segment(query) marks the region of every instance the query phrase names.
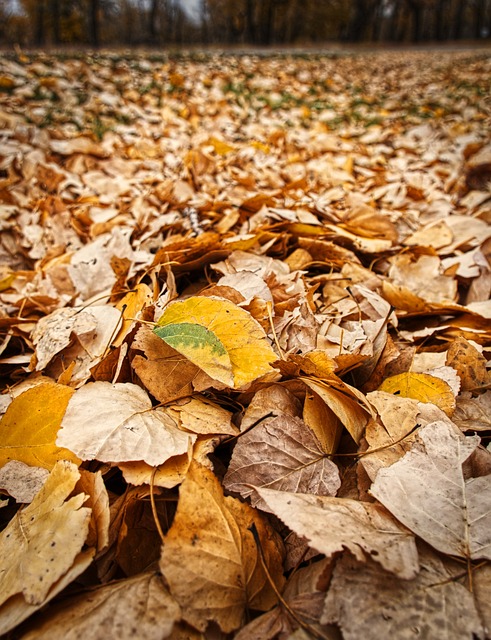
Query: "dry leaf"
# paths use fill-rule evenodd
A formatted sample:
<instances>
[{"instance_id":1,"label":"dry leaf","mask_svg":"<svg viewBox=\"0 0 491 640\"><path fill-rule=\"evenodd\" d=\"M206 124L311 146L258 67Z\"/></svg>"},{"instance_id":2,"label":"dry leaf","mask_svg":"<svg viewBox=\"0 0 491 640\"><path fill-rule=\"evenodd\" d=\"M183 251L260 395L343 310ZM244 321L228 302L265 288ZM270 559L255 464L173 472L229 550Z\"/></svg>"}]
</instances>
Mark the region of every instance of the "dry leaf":
<instances>
[{"instance_id":1,"label":"dry leaf","mask_svg":"<svg viewBox=\"0 0 491 640\"><path fill-rule=\"evenodd\" d=\"M225 633L241 627L247 609L267 610L276 602L276 596L262 567L258 549L249 527L255 525L270 574L280 590L283 584L281 553L273 532L257 512L241 502L230 497L224 497L219 482L210 471L194 463L181 487L177 511L173 524L165 538L160 566L172 594L181 606L184 619L198 629L204 630L210 620L216 622Z\"/></svg>"},{"instance_id":2,"label":"dry leaf","mask_svg":"<svg viewBox=\"0 0 491 640\"><path fill-rule=\"evenodd\" d=\"M166 590L161 577L155 573L143 573L131 578L106 585L84 592L80 595L72 597L51 610L47 615L38 616L33 622L35 627L22 636L27 640L51 639L55 637L62 637L68 640L79 640L86 637L89 628L92 640L106 640L111 637L126 640L137 637L141 640L159 640L169 637L175 623L180 617L180 608Z\"/></svg>"},{"instance_id":3,"label":"dry leaf","mask_svg":"<svg viewBox=\"0 0 491 640\"><path fill-rule=\"evenodd\" d=\"M463 586L452 580L453 575L436 555L427 551L420 554L421 570L417 577L409 581L398 578L384 571L374 561L363 564L346 554L337 563L326 599L321 621L325 624L335 624L339 626L345 640L378 640L392 637L402 640L408 640L418 636L422 638L439 638L447 640L484 640L485 634L473 601L472 594Z\"/></svg>"},{"instance_id":4,"label":"dry leaf","mask_svg":"<svg viewBox=\"0 0 491 640\"><path fill-rule=\"evenodd\" d=\"M456 403L454 394L448 383L434 376L428 374L407 372L386 378L378 390L408 398L412 398L421 402L432 403L444 411L448 416L452 416Z\"/></svg>"},{"instance_id":5,"label":"dry leaf","mask_svg":"<svg viewBox=\"0 0 491 640\"><path fill-rule=\"evenodd\" d=\"M107 462L122 462L142 460L151 465L159 465L173 456L186 453L194 437L179 430L173 420L160 408L154 408L146 392L136 385L128 383L93 382L86 385L74 393L70 400L58 434L57 443L76 453L82 460L97 460Z\"/></svg>"},{"instance_id":6,"label":"dry leaf","mask_svg":"<svg viewBox=\"0 0 491 640\"><path fill-rule=\"evenodd\" d=\"M472 390L477 390L481 387L491 382L491 376L486 368L487 361L484 357L469 341L462 337L457 337L449 346L447 353L446 365L455 369L460 378L463 391Z\"/></svg>"},{"instance_id":7,"label":"dry leaf","mask_svg":"<svg viewBox=\"0 0 491 640\"><path fill-rule=\"evenodd\" d=\"M372 558L387 570L404 579L413 578L419 570L418 557L414 538L411 533L397 523L386 510L377 505L354 500L283 492L258 487L256 490L271 511L298 535L306 537L313 548L329 557L347 547L360 562Z\"/></svg>"},{"instance_id":8,"label":"dry leaf","mask_svg":"<svg viewBox=\"0 0 491 640\"><path fill-rule=\"evenodd\" d=\"M317 381L307 378L301 378L307 386L320 396L320 397L339 419L349 432L355 441L359 442L366 426L369 418L367 411L357 402L359 392L341 381L337 382L331 381L325 382ZM325 437L329 439L329 433Z\"/></svg>"},{"instance_id":9,"label":"dry leaf","mask_svg":"<svg viewBox=\"0 0 491 640\"><path fill-rule=\"evenodd\" d=\"M35 497L29 506L17 514L0 535L0 565L2 569L2 578L0 592L0 603L4 603L11 597L17 594L22 594L26 602L33 605L40 604L45 600L52 585L68 572L87 537L91 510L83 506L86 497L82 493L68 499L80 475L76 466L71 462L61 461L55 465L42 489Z\"/></svg>"},{"instance_id":10,"label":"dry leaf","mask_svg":"<svg viewBox=\"0 0 491 640\"><path fill-rule=\"evenodd\" d=\"M49 474L47 469L39 467L33 467L16 460L11 460L0 468L0 489L6 492L11 496L19 503L30 503L41 488L45 482Z\"/></svg>"},{"instance_id":11,"label":"dry leaf","mask_svg":"<svg viewBox=\"0 0 491 640\"><path fill-rule=\"evenodd\" d=\"M314 495L335 496L341 484L338 467L327 458L313 431L299 418L281 415L262 422L242 435L235 446L229 468L224 479L224 485L229 491L239 493L243 498L250 497L252 505L264 509L264 503L258 499L254 489L260 487L265 487L295 493L310 493Z\"/></svg>"},{"instance_id":12,"label":"dry leaf","mask_svg":"<svg viewBox=\"0 0 491 640\"><path fill-rule=\"evenodd\" d=\"M379 471L370 491L397 519L435 548L448 554L471 559L491 558L491 512L489 496L491 496L491 475L465 479L462 466L478 446L480 440L478 436L464 437L457 428L442 421L429 424L418 431L418 438L409 452L395 464Z\"/></svg>"},{"instance_id":13,"label":"dry leaf","mask_svg":"<svg viewBox=\"0 0 491 640\"><path fill-rule=\"evenodd\" d=\"M35 386L14 398L0 422L0 467L12 460L16 460L32 466L37 466L50 470L58 460L68 460L78 464L80 460L73 452L56 444L56 438L65 410L74 391L68 387L49 381Z\"/></svg>"}]
</instances>

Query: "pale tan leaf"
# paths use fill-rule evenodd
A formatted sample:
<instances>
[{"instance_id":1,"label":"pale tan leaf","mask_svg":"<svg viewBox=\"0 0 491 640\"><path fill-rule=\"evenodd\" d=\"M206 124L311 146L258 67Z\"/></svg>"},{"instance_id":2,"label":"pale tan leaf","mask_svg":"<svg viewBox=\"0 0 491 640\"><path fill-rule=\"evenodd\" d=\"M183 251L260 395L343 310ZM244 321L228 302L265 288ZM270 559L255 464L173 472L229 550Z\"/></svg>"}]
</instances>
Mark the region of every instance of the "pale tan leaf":
<instances>
[{"instance_id":1,"label":"pale tan leaf","mask_svg":"<svg viewBox=\"0 0 491 640\"><path fill-rule=\"evenodd\" d=\"M18 594L11 597L4 603L0 607L0 633L4 634L11 630L50 602L56 596L64 590L70 583L78 578L82 573L88 569L94 559L95 549L88 549L90 550L80 552L75 558L72 565L62 577L52 585L44 599L37 604L31 604L27 602L22 594Z\"/></svg>"},{"instance_id":2,"label":"pale tan leaf","mask_svg":"<svg viewBox=\"0 0 491 640\"><path fill-rule=\"evenodd\" d=\"M57 637L67 640L81 640L87 638L88 631L92 640L106 640L113 638L128 640L136 637L140 640L162 640L169 637L176 621L180 619L180 610L178 605L165 588L161 577L155 573L145 573L86 591L63 602L35 619L35 627L22 637L26 640L51 640Z\"/></svg>"},{"instance_id":3,"label":"pale tan leaf","mask_svg":"<svg viewBox=\"0 0 491 640\"><path fill-rule=\"evenodd\" d=\"M405 579L413 578L418 571L418 557L414 537L385 510L378 505L347 499L282 492L258 487L256 490L266 503L271 511L298 535L306 537L309 541L310 546L329 557L347 547L360 562L372 558L387 570Z\"/></svg>"},{"instance_id":4,"label":"pale tan leaf","mask_svg":"<svg viewBox=\"0 0 491 640\"><path fill-rule=\"evenodd\" d=\"M45 482L49 474L47 469L40 467L30 466L18 460L11 460L0 468L0 488L11 496L19 503L30 503L41 488Z\"/></svg>"},{"instance_id":5,"label":"pale tan leaf","mask_svg":"<svg viewBox=\"0 0 491 640\"><path fill-rule=\"evenodd\" d=\"M158 465L173 456L185 453L194 437L179 430L173 420L160 408L153 409L150 399L144 390L131 383L112 383L99 381L87 384L76 392L71 398L58 433L57 444L75 452L83 460L97 460L107 462L122 462L142 460L152 465Z\"/></svg>"},{"instance_id":6,"label":"pale tan leaf","mask_svg":"<svg viewBox=\"0 0 491 640\"><path fill-rule=\"evenodd\" d=\"M166 406L165 411L173 418L180 428L198 434L217 434L238 435L238 429L232 425L231 421L232 415L230 412L202 396L196 396L183 399L174 404L170 404Z\"/></svg>"},{"instance_id":7,"label":"pale tan leaf","mask_svg":"<svg viewBox=\"0 0 491 640\"><path fill-rule=\"evenodd\" d=\"M109 496L100 471L93 473L82 468L80 471L81 476L76 486L76 491L88 495L88 497L84 505L91 509L91 518L89 526L89 531L86 544L95 548L99 552L109 545L109 526L110 522L109 501Z\"/></svg>"},{"instance_id":8,"label":"pale tan leaf","mask_svg":"<svg viewBox=\"0 0 491 640\"><path fill-rule=\"evenodd\" d=\"M86 497L82 493L68 499L80 475L76 466L72 463L60 460L55 465L44 485L28 507L18 512L0 535L0 561L1 573L0 604L5 602L12 596L21 593L27 603L35 605L44 601L52 585L57 581L69 570L87 537L91 510L83 506Z\"/></svg>"},{"instance_id":9,"label":"pale tan leaf","mask_svg":"<svg viewBox=\"0 0 491 640\"><path fill-rule=\"evenodd\" d=\"M470 592L462 585L452 580L452 574L438 557L427 550L420 555L421 570L417 577L408 581L396 577L386 572L373 562L362 564L347 554L337 563L326 599L321 621L325 624L338 624L345 640L379 640L383 638L396 638L400 640L411 640L417 637L444 640L484 640L485 634Z\"/></svg>"},{"instance_id":10,"label":"pale tan leaf","mask_svg":"<svg viewBox=\"0 0 491 640\"><path fill-rule=\"evenodd\" d=\"M464 437L458 429L446 422L438 421L427 425L418 431L418 438L409 452L392 466L380 470L370 492L401 522L435 548L445 553L461 557L476 559L482 558L491 559L491 475L472 478L464 478L462 466L479 444L479 436Z\"/></svg>"}]
</instances>

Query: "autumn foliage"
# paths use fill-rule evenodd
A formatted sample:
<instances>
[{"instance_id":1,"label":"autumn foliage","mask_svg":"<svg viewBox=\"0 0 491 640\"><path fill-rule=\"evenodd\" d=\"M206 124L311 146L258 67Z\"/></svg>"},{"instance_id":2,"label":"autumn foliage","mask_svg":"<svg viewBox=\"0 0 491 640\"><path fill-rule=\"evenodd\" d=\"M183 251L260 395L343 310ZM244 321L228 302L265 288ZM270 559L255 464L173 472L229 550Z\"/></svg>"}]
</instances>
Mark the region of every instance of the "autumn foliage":
<instances>
[{"instance_id":1,"label":"autumn foliage","mask_svg":"<svg viewBox=\"0 0 491 640\"><path fill-rule=\"evenodd\" d=\"M448 53L382 53L359 56L162 56L4 56L0 81L1 170L0 193L0 365L3 375L0 430L0 632L12 638L284 639L488 638L491 573L491 454L487 447L490 430L491 153L486 85L491 73L487 51Z\"/></svg>"}]
</instances>

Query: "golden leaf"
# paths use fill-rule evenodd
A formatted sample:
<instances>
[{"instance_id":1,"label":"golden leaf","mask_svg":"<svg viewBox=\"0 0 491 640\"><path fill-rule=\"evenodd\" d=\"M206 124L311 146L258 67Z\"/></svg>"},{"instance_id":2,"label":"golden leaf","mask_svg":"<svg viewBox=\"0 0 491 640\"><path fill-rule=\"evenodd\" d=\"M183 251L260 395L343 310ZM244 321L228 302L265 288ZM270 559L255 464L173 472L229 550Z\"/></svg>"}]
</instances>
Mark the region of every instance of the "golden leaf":
<instances>
[{"instance_id":1,"label":"golden leaf","mask_svg":"<svg viewBox=\"0 0 491 640\"><path fill-rule=\"evenodd\" d=\"M448 383L434 376L423 373L416 373L406 372L385 379L378 390L404 397L412 398L425 403L432 403L441 409L448 415L452 415L456 405L455 397Z\"/></svg>"},{"instance_id":2,"label":"golden leaf","mask_svg":"<svg viewBox=\"0 0 491 640\"><path fill-rule=\"evenodd\" d=\"M44 382L27 390L12 401L0 422L0 466L4 465L11 460L17 460L32 466L42 467L50 470L58 460L69 460L79 465L80 459L70 451L55 444L58 431L68 403L74 392L71 388L52 382Z\"/></svg>"},{"instance_id":3,"label":"golden leaf","mask_svg":"<svg viewBox=\"0 0 491 640\"><path fill-rule=\"evenodd\" d=\"M214 379L234 388L239 388L270 372L272 363L278 358L268 343L265 332L249 313L227 300L202 296L197 296L171 303L163 313L154 332L167 343Z\"/></svg>"}]
</instances>

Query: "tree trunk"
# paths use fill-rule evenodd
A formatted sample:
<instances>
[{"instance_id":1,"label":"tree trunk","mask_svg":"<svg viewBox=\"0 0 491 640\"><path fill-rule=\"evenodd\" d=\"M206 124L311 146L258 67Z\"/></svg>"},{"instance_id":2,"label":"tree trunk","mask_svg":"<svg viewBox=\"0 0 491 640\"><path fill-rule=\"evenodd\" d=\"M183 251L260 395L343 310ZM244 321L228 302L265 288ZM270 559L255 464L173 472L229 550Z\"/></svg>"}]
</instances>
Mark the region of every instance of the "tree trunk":
<instances>
[{"instance_id":1,"label":"tree trunk","mask_svg":"<svg viewBox=\"0 0 491 640\"><path fill-rule=\"evenodd\" d=\"M93 47L98 48L100 43L99 26L99 18L100 0L90 0L89 11L89 39L90 43Z\"/></svg>"},{"instance_id":2,"label":"tree trunk","mask_svg":"<svg viewBox=\"0 0 491 640\"><path fill-rule=\"evenodd\" d=\"M34 41L36 46L39 47L43 46L45 43L45 32L44 23L45 13L44 0L39 0L36 4L35 17L35 28Z\"/></svg>"},{"instance_id":3,"label":"tree trunk","mask_svg":"<svg viewBox=\"0 0 491 640\"><path fill-rule=\"evenodd\" d=\"M52 22L53 42L57 45L61 43L60 20L60 7L59 0L50 0L50 11Z\"/></svg>"},{"instance_id":4,"label":"tree trunk","mask_svg":"<svg viewBox=\"0 0 491 640\"><path fill-rule=\"evenodd\" d=\"M411 38L413 42L419 42L421 39L422 17L422 8L420 4L415 0L407 0L408 7L410 11L412 18L412 36Z\"/></svg>"},{"instance_id":5,"label":"tree trunk","mask_svg":"<svg viewBox=\"0 0 491 640\"><path fill-rule=\"evenodd\" d=\"M453 18L453 24L452 35L454 39L461 39L463 34L465 3L463 0L457 0L456 5L456 9Z\"/></svg>"},{"instance_id":6,"label":"tree trunk","mask_svg":"<svg viewBox=\"0 0 491 640\"><path fill-rule=\"evenodd\" d=\"M157 21L159 5L159 0L152 0L150 6L148 27L149 37L149 42L156 45L158 33L157 26Z\"/></svg>"}]
</instances>

